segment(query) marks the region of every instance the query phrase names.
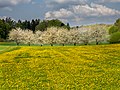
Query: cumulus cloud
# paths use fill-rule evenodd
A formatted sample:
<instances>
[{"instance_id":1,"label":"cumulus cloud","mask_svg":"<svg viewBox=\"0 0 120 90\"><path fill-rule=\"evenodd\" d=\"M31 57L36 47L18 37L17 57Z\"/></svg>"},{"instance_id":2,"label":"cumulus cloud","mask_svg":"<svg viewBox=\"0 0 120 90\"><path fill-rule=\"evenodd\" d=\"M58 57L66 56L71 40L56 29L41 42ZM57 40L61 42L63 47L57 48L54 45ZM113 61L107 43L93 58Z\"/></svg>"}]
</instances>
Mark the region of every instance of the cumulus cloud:
<instances>
[{"instance_id":1,"label":"cumulus cloud","mask_svg":"<svg viewBox=\"0 0 120 90\"><path fill-rule=\"evenodd\" d=\"M8 7L16 5L20 3L28 3L32 1L30 0L0 0L0 7L4 8L2 7Z\"/></svg>"},{"instance_id":2,"label":"cumulus cloud","mask_svg":"<svg viewBox=\"0 0 120 90\"><path fill-rule=\"evenodd\" d=\"M84 5L81 5L73 6L72 9L74 13L79 15L86 16L104 16L115 15L120 14L120 11L118 11L114 9L112 9L102 5L92 3L91 5L86 5L88 4Z\"/></svg>"},{"instance_id":3,"label":"cumulus cloud","mask_svg":"<svg viewBox=\"0 0 120 90\"><path fill-rule=\"evenodd\" d=\"M77 21L83 20L84 18L97 17L109 16L120 15L120 11L113 9L107 7L102 5L91 3L93 4L87 5L89 4L83 5L74 5L66 9L63 9L63 8L57 11L49 11L45 14L45 18L50 19L54 19L52 18L58 19L62 19L60 20L65 19L63 20L67 19L65 20L69 19Z\"/></svg>"},{"instance_id":4,"label":"cumulus cloud","mask_svg":"<svg viewBox=\"0 0 120 90\"><path fill-rule=\"evenodd\" d=\"M74 14L70 11L66 9L62 9L64 8L60 9L59 11L50 11L45 14L45 18L59 18L60 19L69 17L73 15Z\"/></svg>"},{"instance_id":5,"label":"cumulus cloud","mask_svg":"<svg viewBox=\"0 0 120 90\"><path fill-rule=\"evenodd\" d=\"M120 0L99 0L102 2L120 2Z\"/></svg>"},{"instance_id":6,"label":"cumulus cloud","mask_svg":"<svg viewBox=\"0 0 120 90\"><path fill-rule=\"evenodd\" d=\"M45 1L47 6L50 7L62 7L62 8L71 6L71 5L84 4L88 1L86 0L47 0Z\"/></svg>"},{"instance_id":7,"label":"cumulus cloud","mask_svg":"<svg viewBox=\"0 0 120 90\"><path fill-rule=\"evenodd\" d=\"M86 2L86 0L51 0L50 2L55 2L60 4L63 4L63 3L68 3L68 2ZM49 3L49 2L48 2Z\"/></svg>"}]
</instances>

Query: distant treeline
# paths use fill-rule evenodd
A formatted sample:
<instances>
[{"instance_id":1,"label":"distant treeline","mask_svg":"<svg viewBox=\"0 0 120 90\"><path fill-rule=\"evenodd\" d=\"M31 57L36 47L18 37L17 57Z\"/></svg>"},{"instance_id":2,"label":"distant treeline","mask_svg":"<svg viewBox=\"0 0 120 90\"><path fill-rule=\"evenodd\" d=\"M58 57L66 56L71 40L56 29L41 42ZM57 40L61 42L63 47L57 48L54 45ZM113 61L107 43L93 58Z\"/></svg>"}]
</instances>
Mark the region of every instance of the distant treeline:
<instances>
[{"instance_id":1,"label":"distant treeline","mask_svg":"<svg viewBox=\"0 0 120 90\"><path fill-rule=\"evenodd\" d=\"M23 20L20 20L16 21L10 18L5 18L7 19L0 19L0 41L3 41L8 39L10 31L13 29L21 28L23 30L29 30L33 32L34 34L36 31L40 31L43 32L47 30L47 28L54 27L60 28L64 28L68 30L73 29L78 29L84 27L85 29L89 29L86 27L90 27L88 26L82 26L80 27L78 26L74 28L70 28L70 27L69 23L65 24L61 21L57 19L49 20L48 20L32 19L31 21L27 20L21 21ZM109 41L111 43L120 43L120 18L118 18L112 26L111 25L108 31L109 31L110 40L109 38ZM93 28L97 26L96 25L92 25L94 26L91 25L92 29L95 29ZM100 24L100 27L97 28L102 29Z\"/></svg>"},{"instance_id":2,"label":"distant treeline","mask_svg":"<svg viewBox=\"0 0 120 90\"><path fill-rule=\"evenodd\" d=\"M26 20L23 21L21 20L16 21L12 19L10 17L5 19L0 19L0 41L6 40L8 37L9 32L13 29L18 28L24 29L28 29L32 31L33 31L33 33L37 30L44 31L49 27L54 27L52 26L57 27L61 27L65 28L70 29L69 23L68 22L66 26L62 21L61 21L57 19L50 20L46 20L34 19L30 20L32 21Z\"/></svg>"}]
</instances>

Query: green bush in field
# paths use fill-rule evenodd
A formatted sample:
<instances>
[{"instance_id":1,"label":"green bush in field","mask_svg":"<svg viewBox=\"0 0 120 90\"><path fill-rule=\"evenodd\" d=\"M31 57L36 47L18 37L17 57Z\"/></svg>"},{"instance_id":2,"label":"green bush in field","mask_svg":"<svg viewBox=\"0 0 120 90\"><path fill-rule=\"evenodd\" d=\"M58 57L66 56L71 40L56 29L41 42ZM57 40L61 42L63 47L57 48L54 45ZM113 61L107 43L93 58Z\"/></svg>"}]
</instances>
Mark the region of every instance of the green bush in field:
<instances>
[{"instance_id":1,"label":"green bush in field","mask_svg":"<svg viewBox=\"0 0 120 90\"><path fill-rule=\"evenodd\" d=\"M117 32L113 33L110 37L110 43L120 43L120 32Z\"/></svg>"},{"instance_id":2,"label":"green bush in field","mask_svg":"<svg viewBox=\"0 0 120 90\"><path fill-rule=\"evenodd\" d=\"M117 19L113 26L109 29L109 34L112 34L116 32L120 32L120 18L118 19Z\"/></svg>"},{"instance_id":3,"label":"green bush in field","mask_svg":"<svg viewBox=\"0 0 120 90\"><path fill-rule=\"evenodd\" d=\"M111 36L110 37L110 41L108 42L113 43L120 43L120 18L118 19L117 19L113 26L109 29L109 33Z\"/></svg>"},{"instance_id":4,"label":"green bush in field","mask_svg":"<svg viewBox=\"0 0 120 90\"><path fill-rule=\"evenodd\" d=\"M116 32L120 31L118 27L116 26L112 26L109 30L109 34L112 34Z\"/></svg>"}]
</instances>

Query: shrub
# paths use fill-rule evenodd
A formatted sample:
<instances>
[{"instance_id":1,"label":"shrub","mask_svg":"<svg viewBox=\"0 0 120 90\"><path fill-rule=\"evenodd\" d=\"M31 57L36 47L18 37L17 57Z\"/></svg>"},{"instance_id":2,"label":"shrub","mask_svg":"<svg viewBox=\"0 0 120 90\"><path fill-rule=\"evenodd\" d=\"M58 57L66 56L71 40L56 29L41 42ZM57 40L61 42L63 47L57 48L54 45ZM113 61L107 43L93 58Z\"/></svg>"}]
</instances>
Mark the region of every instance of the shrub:
<instances>
[{"instance_id":1,"label":"shrub","mask_svg":"<svg viewBox=\"0 0 120 90\"><path fill-rule=\"evenodd\" d=\"M117 32L113 33L110 37L110 43L120 43L120 32Z\"/></svg>"},{"instance_id":2,"label":"shrub","mask_svg":"<svg viewBox=\"0 0 120 90\"><path fill-rule=\"evenodd\" d=\"M115 26L112 26L109 30L109 34L112 34L119 31L119 28L118 27L114 25Z\"/></svg>"}]
</instances>

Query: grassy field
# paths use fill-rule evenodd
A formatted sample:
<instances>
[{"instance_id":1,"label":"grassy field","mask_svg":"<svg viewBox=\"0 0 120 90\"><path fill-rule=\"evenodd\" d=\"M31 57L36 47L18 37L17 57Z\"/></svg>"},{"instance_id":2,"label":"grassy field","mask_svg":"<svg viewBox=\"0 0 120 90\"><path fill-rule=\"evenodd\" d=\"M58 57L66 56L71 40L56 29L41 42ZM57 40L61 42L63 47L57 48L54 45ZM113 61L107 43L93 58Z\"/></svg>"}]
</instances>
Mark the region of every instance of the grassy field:
<instances>
[{"instance_id":1,"label":"grassy field","mask_svg":"<svg viewBox=\"0 0 120 90\"><path fill-rule=\"evenodd\" d=\"M32 47L26 46L17 47L15 46L0 46L0 90L120 90L120 47L119 43L114 45L108 45L88 46L63 46L65 47L59 46L54 47L46 46L41 47L39 46L30 46Z\"/></svg>"}]
</instances>

